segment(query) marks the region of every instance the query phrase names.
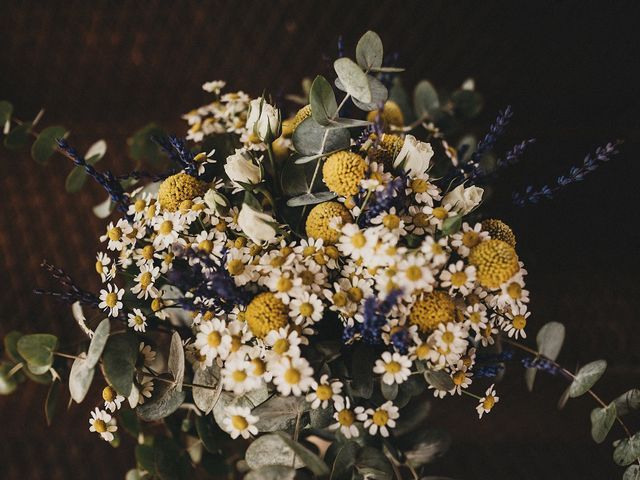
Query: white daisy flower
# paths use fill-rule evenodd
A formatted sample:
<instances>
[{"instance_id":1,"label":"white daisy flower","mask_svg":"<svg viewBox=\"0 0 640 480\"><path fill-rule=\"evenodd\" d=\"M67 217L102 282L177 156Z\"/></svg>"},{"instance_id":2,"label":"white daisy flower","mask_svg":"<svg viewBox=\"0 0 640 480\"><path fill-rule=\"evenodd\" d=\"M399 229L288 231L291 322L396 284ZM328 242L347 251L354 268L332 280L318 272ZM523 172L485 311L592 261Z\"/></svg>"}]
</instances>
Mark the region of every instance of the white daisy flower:
<instances>
[{"instance_id":1,"label":"white daisy flower","mask_svg":"<svg viewBox=\"0 0 640 480\"><path fill-rule=\"evenodd\" d=\"M527 324L527 320L531 313L532 312L527 311L527 306L523 304L513 308L512 310L507 312L506 315L509 320L501 322L501 327L509 337L516 338L526 338L525 328Z\"/></svg>"},{"instance_id":2,"label":"white daisy flower","mask_svg":"<svg viewBox=\"0 0 640 480\"><path fill-rule=\"evenodd\" d=\"M334 415L335 423L329 426L329 429L334 430L339 430L347 439L359 437L359 431L355 423L356 417L354 411L350 409L350 401L348 397L346 398L339 397L334 403L335 414Z\"/></svg>"},{"instance_id":3,"label":"white daisy flower","mask_svg":"<svg viewBox=\"0 0 640 480\"><path fill-rule=\"evenodd\" d=\"M409 378L412 361L406 356L396 352L393 353L386 351L382 353L381 358L376 360L373 370L374 373L382 375L382 381L386 384L391 385L394 383L401 384Z\"/></svg>"},{"instance_id":4,"label":"white daisy flower","mask_svg":"<svg viewBox=\"0 0 640 480\"><path fill-rule=\"evenodd\" d=\"M498 333L498 329L494 325L492 321L489 321L484 329L481 329L476 335L474 339L475 342L480 342L484 348L495 343L495 337Z\"/></svg>"},{"instance_id":5,"label":"white daisy flower","mask_svg":"<svg viewBox=\"0 0 640 480\"><path fill-rule=\"evenodd\" d=\"M285 396L292 395L299 396L310 388L314 381L312 376L313 374L313 369L309 364L307 360L301 357L294 359L283 357L279 362L275 362L269 365L273 375L273 382L277 387L278 392Z\"/></svg>"},{"instance_id":6,"label":"white daisy flower","mask_svg":"<svg viewBox=\"0 0 640 480\"><path fill-rule=\"evenodd\" d=\"M416 291L421 290L428 292L433 290L433 283L435 282L431 267L428 263L427 258L423 255L409 254L396 265L396 274L393 278L394 283L404 291L405 295L410 296Z\"/></svg>"},{"instance_id":7,"label":"white daisy flower","mask_svg":"<svg viewBox=\"0 0 640 480\"><path fill-rule=\"evenodd\" d=\"M101 242L108 240L107 249L115 251L121 251L125 246L131 242L129 236L133 230L132 226L126 220L121 218L117 222L115 225L111 221L107 227L107 233L99 238Z\"/></svg>"},{"instance_id":8,"label":"white daisy flower","mask_svg":"<svg viewBox=\"0 0 640 480\"><path fill-rule=\"evenodd\" d=\"M267 359L278 361L281 357L286 356L292 358L298 358L300 355L300 347L301 339L299 336L297 331L292 329L290 332L288 327L277 330L271 330L265 338L265 344L272 348L267 353Z\"/></svg>"},{"instance_id":9,"label":"white daisy flower","mask_svg":"<svg viewBox=\"0 0 640 480\"><path fill-rule=\"evenodd\" d=\"M120 289L114 284L108 284L106 289L101 289L99 298L101 301L98 306L101 309L108 311L108 315L116 318L123 307L122 298L125 292L124 289Z\"/></svg>"},{"instance_id":10,"label":"white daisy flower","mask_svg":"<svg viewBox=\"0 0 640 480\"><path fill-rule=\"evenodd\" d=\"M407 233L403 219L396 213L396 208L392 207L388 212L384 212L372 219L371 222L374 225L380 225L383 229L397 237L399 237Z\"/></svg>"},{"instance_id":11,"label":"white daisy flower","mask_svg":"<svg viewBox=\"0 0 640 480\"><path fill-rule=\"evenodd\" d=\"M296 298L292 299L289 305L289 314L295 324L305 326L319 322L322 318L324 309L324 304L315 293L303 292Z\"/></svg>"},{"instance_id":12,"label":"white daisy flower","mask_svg":"<svg viewBox=\"0 0 640 480\"><path fill-rule=\"evenodd\" d=\"M135 276L134 281L137 284L131 289L131 293L136 294L137 298L142 298L146 299L150 296L154 299L158 294L158 290L154 284L160 274L160 268L147 264L140 266L140 272Z\"/></svg>"},{"instance_id":13,"label":"white daisy flower","mask_svg":"<svg viewBox=\"0 0 640 480\"><path fill-rule=\"evenodd\" d=\"M150 367L156 359L157 353L153 351L150 345L147 345L143 342L139 342L139 357L142 361L143 365L147 367Z\"/></svg>"},{"instance_id":14,"label":"white daisy flower","mask_svg":"<svg viewBox=\"0 0 640 480\"><path fill-rule=\"evenodd\" d=\"M288 305L292 298L298 296L301 289L302 280L295 277L292 271L279 269L277 270L273 270L266 282L266 286L284 303Z\"/></svg>"},{"instance_id":15,"label":"white daisy flower","mask_svg":"<svg viewBox=\"0 0 640 480\"><path fill-rule=\"evenodd\" d=\"M149 264L149 265L153 265L154 259L156 256L156 252L152 244L147 244L140 248L134 250L132 257L138 267Z\"/></svg>"},{"instance_id":16,"label":"white daisy flower","mask_svg":"<svg viewBox=\"0 0 640 480\"><path fill-rule=\"evenodd\" d=\"M379 431L381 436L386 437L390 436L388 428L394 428L396 425L396 420L399 416L398 409L391 401L387 401L375 410L370 408L365 410L363 407L357 407L355 411L358 420L364 422L364 428L368 430L370 435L376 435Z\"/></svg>"},{"instance_id":17,"label":"white daisy flower","mask_svg":"<svg viewBox=\"0 0 640 480\"><path fill-rule=\"evenodd\" d=\"M467 388L471 385L472 381L471 379L472 375L471 371L467 368L462 360L457 363L455 371L452 373L451 377L455 386L450 393L456 393L461 396L462 390Z\"/></svg>"},{"instance_id":18,"label":"white daisy flower","mask_svg":"<svg viewBox=\"0 0 640 480\"><path fill-rule=\"evenodd\" d=\"M420 247L426 258L431 262L433 266L439 266L444 264L447 262L449 255L447 248L447 237L444 237L437 241L431 236L427 236Z\"/></svg>"},{"instance_id":19,"label":"white daisy flower","mask_svg":"<svg viewBox=\"0 0 640 480\"><path fill-rule=\"evenodd\" d=\"M441 200L440 189L429 181L430 176L426 173L418 173L410 177L406 190L406 195L414 194L415 201L420 204L425 204L432 207L434 200Z\"/></svg>"},{"instance_id":20,"label":"white daisy flower","mask_svg":"<svg viewBox=\"0 0 640 480\"><path fill-rule=\"evenodd\" d=\"M416 235L420 236L428 233L433 235L434 229L429 222L429 215L424 212L424 207L415 205L410 205L408 211L404 218L406 227L407 230Z\"/></svg>"},{"instance_id":21,"label":"white daisy flower","mask_svg":"<svg viewBox=\"0 0 640 480\"><path fill-rule=\"evenodd\" d=\"M487 310L485 305L481 303L476 303L467 307L464 313L468 326L476 332L480 332L486 328L488 323Z\"/></svg>"},{"instance_id":22,"label":"white daisy flower","mask_svg":"<svg viewBox=\"0 0 640 480\"><path fill-rule=\"evenodd\" d=\"M468 295L473 288L474 288L476 276L476 270L474 266L468 265L466 267L462 260L458 260L455 264L450 264L446 270L443 270L440 276L440 286L444 288L449 287L449 293L452 295L459 291L463 295Z\"/></svg>"},{"instance_id":23,"label":"white daisy flower","mask_svg":"<svg viewBox=\"0 0 640 480\"><path fill-rule=\"evenodd\" d=\"M117 267L115 262L111 263L111 258L106 255L108 254L101 252L97 253L95 268L97 273L101 276L102 283L115 278L116 272ZM112 265L109 267L110 263Z\"/></svg>"},{"instance_id":24,"label":"white daisy flower","mask_svg":"<svg viewBox=\"0 0 640 480\"><path fill-rule=\"evenodd\" d=\"M154 389L154 385L152 377L145 376L142 381L138 388L139 392L138 400L138 404L142 405L148 399L152 396Z\"/></svg>"},{"instance_id":25,"label":"white daisy flower","mask_svg":"<svg viewBox=\"0 0 640 480\"><path fill-rule=\"evenodd\" d=\"M494 388L494 384L492 384L486 391L484 396L479 400L479 404L475 407L480 419L484 413L489 413L495 405L499 400L499 396L496 396L496 392Z\"/></svg>"},{"instance_id":26,"label":"white daisy flower","mask_svg":"<svg viewBox=\"0 0 640 480\"><path fill-rule=\"evenodd\" d=\"M103 440L110 442L114 440L114 436L113 433L117 431L117 428L115 420L109 413L96 407L94 411L91 413L91 417L89 420L90 426L89 430L92 432L97 432Z\"/></svg>"},{"instance_id":27,"label":"white daisy flower","mask_svg":"<svg viewBox=\"0 0 640 480\"><path fill-rule=\"evenodd\" d=\"M118 394L112 387L106 386L102 392L102 397L104 401L104 406L108 411L113 412L121 408L121 405L125 398L124 396Z\"/></svg>"},{"instance_id":28,"label":"white daisy flower","mask_svg":"<svg viewBox=\"0 0 640 480\"><path fill-rule=\"evenodd\" d=\"M316 409L322 407L323 409L328 407L330 401L336 402L342 399L341 394L343 386L343 383L339 381L330 382L327 374L323 374L320 378L319 382L314 381L311 387L312 391L306 396L306 401L310 403L312 409Z\"/></svg>"},{"instance_id":29,"label":"white daisy flower","mask_svg":"<svg viewBox=\"0 0 640 480\"><path fill-rule=\"evenodd\" d=\"M134 308L132 313L128 313L128 326L138 332L145 332L147 324L145 316L140 309Z\"/></svg>"},{"instance_id":30,"label":"white daisy flower","mask_svg":"<svg viewBox=\"0 0 640 480\"><path fill-rule=\"evenodd\" d=\"M424 211L429 217L430 224L440 229L442 229L443 224L446 219L450 217L455 216L455 212L451 212L451 205L445 204L438 207L425 206Z\"/></svg>"},{"instance_id":31,"label":"white daisy flower","mask_svg":"<svg viewBox=\"0 0 640 480\"><path fill-rule=\"evenodd\" d=\"M231 337L224 321L218 318L215 318L208 322L204 322L199 326L199 330L196 336L195 346L199 349L201 355L206 356L208 366L213 365L213 360L219 357L224 360L229 354L231 347Z\"/></svg>"},{"instance_id":32,"label":"white daisy flower","mask_svg":"<svg viewBox=\"0 0 640 480\"><path fill-rule=\"evenodd\" d=\"M464 353L468 345L468 332L462 323L449 322L445 324L439 324L436 330L428 337L428 341L432 349L432 354L431 360L438 365L443 365L444 363L453 364L459 359L460 355Z\"/></svg>"},{"instance_id":33,"label":"white daisy flower","mask_svg":"<svg viewBox=\"0 0 640 480\"><path fill-rule=\"evenodd\" d=\"M482 230L482 223L476 223L472 228L466 221L462 226L461 230L453 235L451 238L451 246L456 249L458 254L463 257L467 257L469 254L471 249L483 241L489 238L488 232Z\"/></svg>"},{"instance_id":34,"label":"white daisy flower","mask_svg":"<svg viewBox=\"0 0 640 480\"><path fill-rule=\"evenodd\" d=\"M501 285L501 292L494 298L499 308L515 307L521 304L529 303L529 290L524 289L525 285L524 280L517 275L515 277Z\"/></svg>"},{"instance_id":35,"label":"white daisy flower","mask_svg":"<svg viewBox=\"0 0 640 480\"><path fill-rule=\"evenodd\" d=\"M184 228L184 221L179 213L180 212L170 212L166 211L161 215L155 218L154 222L154 226L156 233L153 244L156 249L161 250L171 246L177 242L180 232L182 232Z\"/></svg>"},{"instance_id":36,"label":"white daisy flower","mask_svg":"<svg viewBox=\"0 0 640 480\"><path fill-rule=\"evenodd\" d=\"M251 415L251 410L249 407L233 406L228 406L225 410L227 415L223 421L223 427L233 440L240 436L245 439L247 439L252 435L258 435L258 430L255 424L258 420L258 416Z\"/></svg>"},{"instance_id":37,"label":"white daisy flower","mask_svg":"<svg viewBox=\"0 0 640 480\"><path fill-rule=\"evenodd\" d=\"M230 355L225 361L224 367L222 368L221 373L224 389L228 391L232 391L235 395L241 395L258 387L260 382L256 382L256 377L250 374L254 367L251 362L247 360L244 353L239 354L235 353Z\"/></svg>"},{"instance_id":38,"label":"white daisy flower","mask_svg":"<svg viewBox=\"0 0 640 480\"><path fill-rule=\"evenodd\" d=\"M374 247L377 243L378 239L374 232L370 229L360 230L356 223L348 223L342 227L342 234L337 245L338 249L346 256L350 256L355 260L362 258L367 258L371 256Z\"/></svg>"},{"instance_id":39,"label":"white daisy flower","mask_svg":"<svg viewBox=\"0 0 640 480\"><path fill-rule=\"evenodd\" d=\"M258 272L255 266L252 262L252 257L248 253L246 248L240 249L233 248L228 250L226 258L226 263L225 268L232 277L237 286L242 286L258 278Z\"/></svg>"}]
</instances>

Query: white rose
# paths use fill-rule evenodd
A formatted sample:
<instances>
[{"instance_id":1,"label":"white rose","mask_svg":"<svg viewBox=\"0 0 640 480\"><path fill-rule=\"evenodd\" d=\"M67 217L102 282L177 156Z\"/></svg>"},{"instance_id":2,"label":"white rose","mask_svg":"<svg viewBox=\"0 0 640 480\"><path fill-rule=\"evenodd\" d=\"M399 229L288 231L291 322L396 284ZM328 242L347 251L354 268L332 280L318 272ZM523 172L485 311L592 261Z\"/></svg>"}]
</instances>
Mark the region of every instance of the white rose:
<instances>
[{"instance_id":1,"label":"white rose","mask_svg":"<svg viewBox=\"0 0 640 480\"><path fill-rule=\"evenodd\" d=\"M254 163L250 157L241 149L236 149L234 154L227 157L225 166L224 167L226 174L235 185L240 186L240 182L244 183L257 184L262 180L260 167Z\"/></svg>"},{"instance_id":2,"label":"white rose","mask_svg":"<svg viewBox=\"0 0 640 480\"><path fill-rule=\"evenodd\" d=\"M204 200L207 207L214 211L218 212L221 207L228 207L228 202L226 198L214 189L209 189L204 196Z\"/></svg>"},{"instance_id":3,"label":"white rose","mask_svg":"<svg viewBox=\"0 0 640 480\"><path fill-rule=\"evenodd\" d=\"M259 244L265 242L273 242L276 237L276 230L274 227L276 221L271 215L260 212L253 209L246 204L243 204L238 217L237 223L244 233L254 242Z\"/></svg>"},{"instance_id":4,"label":"white rose","mask_svg":"<svg viewBox=\"0 0 640 480\"><path fill-rule=\"evenodd\" d=\"M280 115L279 110L268 104L263 98L251 100L249 107L249 114L246 123L246 127L249 131L253 131L263 141L272 141L278 134L278 129L280 121Z\"/></svg>"},{"instance_id":5,"label":"white rose","mask_svg":"<svg viewBox=\"0 0 640 480\"><path fill-rule=\"evenodd\" d=\"M406 135L404 141L403 146L401 150L394 161L394 167L402 166L405 171L413 173L414 175L424 173L429 167L430 161L434 154L434 151L429 143L419 141L413 135Z\"/></svg>"},{"instance_id":6,"label":"white rose","mask_svg":"<svg viewBox=\"0 0 640 480\"><path fill-rule=\"evenodd\" d=\"M448 204L452 206L452 209L463 215L467 214L481 202L484 190L481 187L471 186L465 189L464 185L460 185L448 193L442 200L443 205Z\"/></svg>"}]
</instances>

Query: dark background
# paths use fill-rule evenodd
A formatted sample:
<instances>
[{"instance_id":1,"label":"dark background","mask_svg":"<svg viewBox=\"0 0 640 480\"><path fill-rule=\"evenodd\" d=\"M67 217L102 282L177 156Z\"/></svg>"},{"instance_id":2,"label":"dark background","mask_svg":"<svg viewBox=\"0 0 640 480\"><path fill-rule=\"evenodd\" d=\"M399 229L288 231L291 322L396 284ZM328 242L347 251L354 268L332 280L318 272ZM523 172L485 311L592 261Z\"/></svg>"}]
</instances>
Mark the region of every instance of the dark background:
<instances>
[{"instance_id":1,"label":"dark background","mask_svg":"<svg viewBox=\"0 0 640 480\"><path fill-rule=\"evenodd\" d=\"M486 99L486 108L474 126L481 134L501 107L511 104L516 112L501 149L530 136L539 139L522 165L512 169L498 184L496 195L488 207L512 225L518 237L520 255L528 267L532 304L530 338L547 320L561 321L567 325L567 342L559 360L569 367L598 358L606 358L611 368L597 389L607 401L631 387L640 387L638 295L640 291L637 223L639 127L638 24L640 12L636 2L397 2L369 1L173 2L10 2L0 1L0 99L12 100L19 118L32 118L41 106L46 108L45 125L62 123L72 131L71 142L82 151L100 137L110 144L105 165L121 173L132 168L126 157L126 137L152 119L179 135L187 131L179 115L204 102L203 81L226 78L230 90L242 89L257 97L264 89L275 96L298 91L300 77L330 72L339 34L344 36L347 53L352 55L358 37L369 28L378 31L388 52L398 52L406 86L427 77L439 88L453 89L471 75ZM82 285L95 288L94 255L103 225L89 210L105 196L95 185L74 196L64 194L64 179L71 166L58 157L43 168L25 154L14 155L0 149L0 335L14 329L30 332L54 330L67 344L80 337L67 307L29 293L34 287L50 285L38 266L43 257L64 268ZM617 428L601 447L589 440L589 410L595 406L589 397L572 400L562 413L554 407L563 387L561 379L540 376L534 394L526 393L519 368L513 368L499 387L501 400L495 411L479 422L467 399L439 401L432 423L452 431L455 443L449 454L428 472L463 479L604 479L621 477L622 469L613 466L610 442L622 434ZM46 426L42 407L47 389L28 384L10 397L0 399L0 479L120 478L134 462L129 443L115 450L87 431L91 399L59 416L51 429ZM621 155L579 184L571 186L552 201L522 210L508 205L511 190L552 181L597 146L613 139L624 139Z\"/></svg>"}]
</instances>

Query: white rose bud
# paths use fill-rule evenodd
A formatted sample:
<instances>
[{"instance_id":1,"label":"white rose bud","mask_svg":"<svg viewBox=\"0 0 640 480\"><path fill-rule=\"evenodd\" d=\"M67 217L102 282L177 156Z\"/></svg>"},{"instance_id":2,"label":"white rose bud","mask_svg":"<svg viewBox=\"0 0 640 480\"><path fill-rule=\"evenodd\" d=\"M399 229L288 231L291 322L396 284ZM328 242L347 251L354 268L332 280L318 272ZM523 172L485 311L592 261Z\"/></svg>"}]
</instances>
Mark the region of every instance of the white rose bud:
<instances>
[{"instance_id":1,"label":"white rose bud","mask_svg":"<svg viewBox=\"0 0 640 480\"><path fill-rule=\"evenodd\" d=\"M258 244L266 242L271 243L276 239L276 230L274 227L276 221L271 215L254 210L245 203L242 207L238 216L237 223L244 233L254 242Z\"/></svg>"},{"instance_id":2,"label":"white rose bud","mask_svg":"<svg viewBox=\"0 0 640 480\"><path fill-rule=\"evenodd\" d=\"M464 185L460 185L448 193L442 200L442 204L448 204L452 206L452 209L456 211L460 214L465 215L475 208L481 202L484 190L480 187L472 186L465 189Z\"/></svg>"},{"instance_id":3,"label":"white rose bud","mask_svg":"<svg viewBox=\"0 0 640 480\"><path fill-rule=\"evenodd\" d=\"M251 100L249 107L249 114L246 123L246 127L249 131L253 131L262 141L269 142L274 140L279 134L280 115L279 110L268 104L263 98Z\"/></svg>"},{"instance_id":4,"label":"white rose bud","mask_svg":"<svg viewBox=\"0 0 640 480\"><path fill-rule=\"evenodd\" d=\"M234 154L227 157L224 168L227 175L236 186L242 186L240 183L257 185L262 180L261 175L261 170L260 166L256 165L250 157L243 149L236 149Z\"/></svg>"},{"instance_id":5,"label":"white rose bud","mask_svg":"<svg viewBox=\"0 0 640 480\"><path fill-rule=\"evenodd\" d=\"M406 135L404 141L403 146L401 150L394 161L394 167L401 167L406 171L415 175L423 173L429 168L430 161L434 154L434 151L429 143L419 141L413 135Z\"/></svg>"},{"instance_id":6,"label":"white rose bud","mask_svg":"<svg viewBox=\"0 0 640 480\"><path fill-rule=\"evenodd\" d=\"M220 208L227 207L229 203L225 197L219 193L214 189L209 189L204 196L204 201L208 208L214 211L218 212Z\"/></svg>"}]
</instances>

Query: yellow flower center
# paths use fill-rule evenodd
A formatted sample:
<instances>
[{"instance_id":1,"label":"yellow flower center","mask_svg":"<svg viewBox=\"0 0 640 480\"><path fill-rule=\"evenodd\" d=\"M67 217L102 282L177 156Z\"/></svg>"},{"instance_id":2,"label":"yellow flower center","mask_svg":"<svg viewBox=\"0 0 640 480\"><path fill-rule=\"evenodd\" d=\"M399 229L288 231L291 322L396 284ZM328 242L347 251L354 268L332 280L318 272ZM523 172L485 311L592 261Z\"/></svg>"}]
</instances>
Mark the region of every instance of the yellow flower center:
<instances>
[{"instance_id":1,"label":"yellow flower center","mask_svg":"<svg viewBox=\"0 0 640 480\"><path fill-rule=\"evenodd\" d=\"M289 344L288 340L284 338L282 338L277 340L274 344L272 348L274 352L280 355L282 355L289 350L290 345Z\"/></svg>"},{"instance_id":2,"label":"yellow flower center","mask_svg":"<svg viewBox=\"0 0 640 480\"><path fill-rule=\"evenodd\" d=\"M173 222L169 220L164 220L166 221L163 221L159 228L159 233L163 235L169 235L173 230Z\"/></svg>"},{"instance_id":3,"label":"yellow flower center","mask_svg":"<svg viewBox=\"0 0 640 480\"><path fill-rule=\"evenodd\" d=\"M458 386L463 385L466 378L465 372L461 371L456 371L452 377L454 384Z\"/></svg>"},{"instance_id":4,"label":"yellow flower center","mask_svg":"<svg viewBox=\"0 0 640 480\"><path fill-rule=\"evenodd\" d=\"M244 270L245 266L241 260L237 259L231 259L227 264L227 269L230 275L236 276L242 274Z\"/></svg>"},{"instance_id":5,"label":"yellow flower center","mask_svg":"<svg viewBox=\"0 0 640 480\"><path fill-rule=\"evenodd\" d=\"M140 315L136 315L133 320L134 320L134 323L139 326L144 324L144 320Z\"/></svg>"},{"instance_id":6,"label":"yellow flower center","mask_svg":"<svg viewBox=\"0 0 640 480\"><path fill-rule=\"evenodd\" d=\"M134 210L138 213L143 212L146 206L146 205L145 201L141 199L137 199L134 204Z\"/></svg>"},{"instance_id":7,"label":"yellow flower center","mask_svg":"<svg viewBox=\"0 0 640 480\"><path fill-rule=\"evenodd\" d=\"M206 239L198 243L198 249L205 252L205 253L210 254L213 250L214 244L213 246L213 241L208 239Z\"/></svg>"},{"instance_id":8,"label":"yellow flower center","mask_svg":"<svg viewBox=\"0 0 640 480\"><path fill-rule=\"evenodd\" d=\"M314 312L314 308L312 304L308 302L303 302L300 306L300 314L305 317L310 317Z\"/></svg>"},{"instance_id":9,"label":"yellow flower center","mask_svg":"<svg viewBox=\"0 0 640 480\"><path fill-rule=\"evenodd\" d=\"M399 227L400 223L400 219L397 215L393 214L388 214L383 218L383 222L382 222L385 227L390 230L393 230Z\"/></svg>"},{"instance_id":10,"label":"yellow flower center","mask_svg":"<svg viewBox=\"0 0 640 480\"><path fill-rule=\"evenodd\" d=\"M236 382L240 383L245 381L247 377L247 373L245 371L241 370L235 370L232 374L232 379Z\"/></svg>"},{"instance_id":11,"label":"yellow flower center","mask_svg":"<svg viewBox=\"0 0 640 480\"><path fill-rule=\"evenodd\" d=\"M93 424L94 427L97 433L103 433L107 431L107 427L106 423L102 420L100 419L96 419Z\"/></svg>"},{"instance_id":12,"label":"yellow flower center","mask_svg":"<svg viewBox=\"0 0 640 480\"><path fill-rule=\"evenodd\" d=\"M451 332L449 331L447 331L443 333L441 338L444 343L449 344L453 343L455 339L455 335Z\"/></svg>"},{"instance_id":13,"label":"yellow flower center","mask_svg":"<svg viewBox=\"0 0 640 480\"><path fill-rule=\"evenodd\" d=\"M174 254L170 253L166 253L163 257L163 262L166 264L171 264L174 258Z\"/></svg>"},{"instance_id":14,"label":"yellow flower center","mask_svg":"<svg viewBox=\"0 0 640 480\"><path fill-rule=\"evenodd\" d=\"M488 395L483 402L482 405L485 410L490 410L494 407L495 403L495 399L492 395Z\"/></svg>"},{"instance_id":15,"label":"yellow flower center","mask_svg":"<svg viewBox=\"0 0 640 480\"><path fill-rule=\"evenodd\" d=\"M253 358L251 362L254 368L253 369L253 374L257 376L260 376L264 374L266 370L266 368L265 364L262 360L258 358Z\"/></svg>"},{"instance_id":16,"label":"yellow flower center","mask_svg":"<svg viewBox=\"0 0 640 480\"><path fill-rule=\"evenodd\" d=\"M316 391L316 395L319 400L324 401L331 399L333 393L331 387L327 385L322 384L317 387Z\"/></svg>"},{"instance_id":17,"label":"yellow flower center","mask_svg":"<svg viewBox=\"0 0 640 480\"><path fill-rule=\"evenodd\" d=\"M286 257L280 256L275 256L271 259L270 264L272 267L277 268L281 267L285 262L286 261Z\"/></svg>"},{"instance_id":18,"label":"yellow flower center","mask_svg":"<svg viewBox=\"0 0 640 480\"><path fill-rule=\"evenodd\" d=\"M365 235L361 232L356 232L351 238L351 242L353 246L359 249L364 247L366 244L366 239Z\"/></svg>"},{"instance_id":19,"label":"yellow flower center","mask_svg":"<svg viewBox=\"0 0 640 480\"><path fill-rule=\"evenodd\" d=\"M423 212L417 212L413 217L413 222L415 226L420 227L425 227L429 225L429 218L427 214Z\"/></svg>"},{"instance_id":20,"label":"yellow flower center","mask_svg":"<svg viewBox=\"0 0 640 480\"><path fill-rule=\"evenodd\" d=\"M288 277L282 276L278 281L276 285L276 289L277 291L282 293L290 291L293 286L293 282Z\"/></svg>"},{"instance_id":21,"label":"yellow flower center","mask_svg":"<svg viewBox=\"0 0 640 480\"><path fill-rule=\"evenodd\" d=\"M526 318L522 315L516 315L512 320L512 325L513 325L515 329L520 330L524 329L527 323L527 322Z\"/></svg>"},{"instance_id":22,"label":"yellow flower center","mask_svg":"<svg viewBox=\"0 0 640 480\"><path fill-rule=\"evenodd\" d=\"M152 300L151 307L151 308L153 312L157 312L161 310L163 307L163 303L161 299L159 298L155 298Z\"/></svg>"},{"instance_id":23,"label":"yellow flower center","mask_svg":"<svg viewBox=\"0 0 640 480\"><path fill-rule=\"evenodd\" d=\"M353 302L357 303L361 301L364 295L362 289L358 287L350 287L347 293L349 299Z\"/></svg>"},{"instance_id":24,"label":"yellow flower center","mask_svg":"<svg viewBox=\"0 0 640 480\"><path fill-rule=\"evenodd\" d=\"M220 333L217 331L213 331L209 333L207 337L207 341L208 345L214 348L218 347L221 343L222 338Z\"/></svg>"},{"instance_id":25,"label":"yellow flower center","mask_svg":"<svg viewBox=\"0 0 640 480\"><path fill-rule=\"evenodd\" d=\"M118 241L121 239L122 235L122 231L120 227L112 227L108 232L108 236L110 240L114 241Z\"/></svg>"},{"instance_id":26,"label":"yellow flower center","mask_svg":"<svg viewBox=\"0 0 640 480\"><path fill-rule=\"evenodd\" d=\"M316 251L315 247L313 246L305 246L302 253L304 257L308 257L314 255Z\"/></svg>"},{"instance_id":27,"label":"yellow flower center","mask_svg":"<svg viewBox=\"0 0 640 480\"><path fill-rule=\"evenodd\" d=\"M345 292L340 291L335 293L334 293L332 297L333 304L338 307L344 307L347 303L348 300L347 295Z\"/></svg>"},{"instance_id":28,"label":"yellow flower center","mask_svg":"<svg viewBox=\"0 0 640 480\"><path fill-rule=\"evenodd\" d=\"M408 267L405 273L407 279L414 282L419 280L423 277L422 269L418 266L413 265Z\"/></svg>"},{"instance_id":29,"label":"yellow flower center","mask_svg":"<svg viewBox=\"0 0 640 480\"><path fill-rule=\"evenodd\" d=\"M338 418L337 418L340 425L345 426L350 426L354 423L355 419L353 412L347 409L344 409L339 412L338 413Z\"/></svg>"},{"instance_id":30,"label":"yellow flower center","mask_svg":"<svg viewBox=\"0 0 640 480\"><path fill-rule=\"evenodd\" d=\"M233 427L237 430L241 431L245 430L248 426L248 423L244 416L237 415L233 415L231 418L231 423Z\"/></svg>"},{"instance_id":31,"label":"yellow flower center","mask_svg":"<svg viewBox=\"0 0 640 480\"><path fill-rule=\"evenodd\" d=\"M507 293L510 297L511 298L515 300L520 298L522 293L522 288L520 284L516 282L511 282L507 288Z\"/></svg>"},{"instance_id":32,"label":"yellow flower center","mask_svg":"<svg viewBox=\"0 0 640 480\"><path fill-rule=\"evenodd\" d=\"M155 251L153 246L151 245L146 245L142 250L141 254L144 260L149 260L153 259L153 258Z\"/></svg>"},{"instance_id":33,"label":"yellow flower center","mask_svg":"<svg viewBox=\"0 0 640 480\"><path fill-rule=\"evenodd\" d=\"M429 185L427 181L423 179L417 178L415 178L411 180L410 185L411 190L412 190L416 193L425 193L427 190Z\"/></svg>"},{"instance_id":34,"label":"yellow flower center","mask_svg":"<svg viewBox=\"0 0 640 480\"><path fill-rule=\"evenodd\" d=\"M421 343L416 349L416 354L417 358L422 360L428 358L429 354L431 350L429 346L425 343Z\"/></svg>"},{"instance_id":35,"label":"yellow flower center","mask_svg":"<svg viewBox=\"0 0 640 480\"><path fill-rule=\"evenodd\" d=\"M386 372L394 374L400 372L402 367L400 363L395 361L391 361L385 365L385 368Z\"/></svg>"},{"instance_id":36,"label":"yellow flower center","mask_svg":"<svg viewBox=\"0 0 640 480\"><path fill-rule=\"evenodd\" d=\"M305 270L299 273L299 277L301 278L302 282L303 285L308 286L314 284L315 280L315 276L314 273L309 270Z\"/></svg>"},{"instance_id":37,"label":"yellow flower center","mask_svg":"<svg viewBox=\"0 0 640 480\"><path fill-rule=\"evenodd\" d=\"M242 341L240 337L234 334L231 338L231 344L230 348L231 352L235 352L239 350L242 345Z\"/></svg>"},{"instance_id":38,"label":"yellow flower center","mask_svg":"<svg viewBox=\"0 0 640 480\"><path fill-rule=\"evenodd\" d=\"M480 241L480 237L478 233L474 231L468 231L463 234L462 238L462 242L465 247L471 248L475 247Z\"/></svg>"},{"instance_id":39,"label":"yellow flower center","mask_svg":"<svg viewBox=\"0 0 640 480\"><path fill-rule=\"evenodd\" d=\"M451 277L451 282L454 287L458 287L458 288L466 284L468 278L465 272L463 271L459 271L454 273L453 273Z\"/></svg>"},{"instance_id":40,"label":"yellow flower center","mask_svg":"<svg viewBox=\"0 0 640 480\"><path fill-rule=\"evenodd\" d=\"M106 386L103 390L102 393L102 397L104 401L108 402L112 402L116 397L116 393L110 386Z\"/></svg>"},{"instance_id":41,"label":"yellow flower center","mask_svg":"<svg viewBox=\"0 0 640 480\"><path fill-rule=\"evenodd\" d=\"M118 296L116 292L111 292L106 295L105 300L105 304L110 308L114 308L117 304L118 300Z\"/></svg>"},{"instance_id":42,"label":"yellow flower center","mask_svg":"<svg viewBox=\"0 0 640 480\"><path fill-rule=\"evenodd\" d=\"M145 289L151 284L152 280L152 275L149 271L142 273L141 277L140 278L140 284L143 289Z\"/></svg>"},{"instance_id":43,"label":"yellow flower center","mask_svg":"<svg viewBox=\"0 0 640 480\"><path fill-rule=\"evenodd\" d=\"M439 220L443 220L447 218L448 216L448 211L443 207L438 207L433 209L432 214L433 216Z\"/></svg>"},{"instance_id":44,"label":"yellow flower center","mask_svg":"<svg viewBox=\"0 0 640 480\"><path fill-rule=\"evenodd\" d=\"M374 412L372 419L373 423L379 426L384 426L388 423L389 417L387 411L380 409L379 409Z\"/></svg>"},{"instance_id":45,"label":"yellow flower center","mask_svg":"<svg viewBox=\"0 0 640 480\"><path fill-rule=\"evenodd\" d=\"M301 374L300 373L297 369L290 367L285 371L284 376L284 380L289 384L294 385L299 383L301 378Z\"/></svg>"},{"instance_id":46,"label":"yellow flower center","mask_svg":"<svg viewBox=\"0 0 640 480\"><path fill-rule=\"evenodd\" d=\"M96 272L100 274L102 274L104 270L104 266L101 261L97 261L95 265Z\"/></svg>"}]
</instances>

